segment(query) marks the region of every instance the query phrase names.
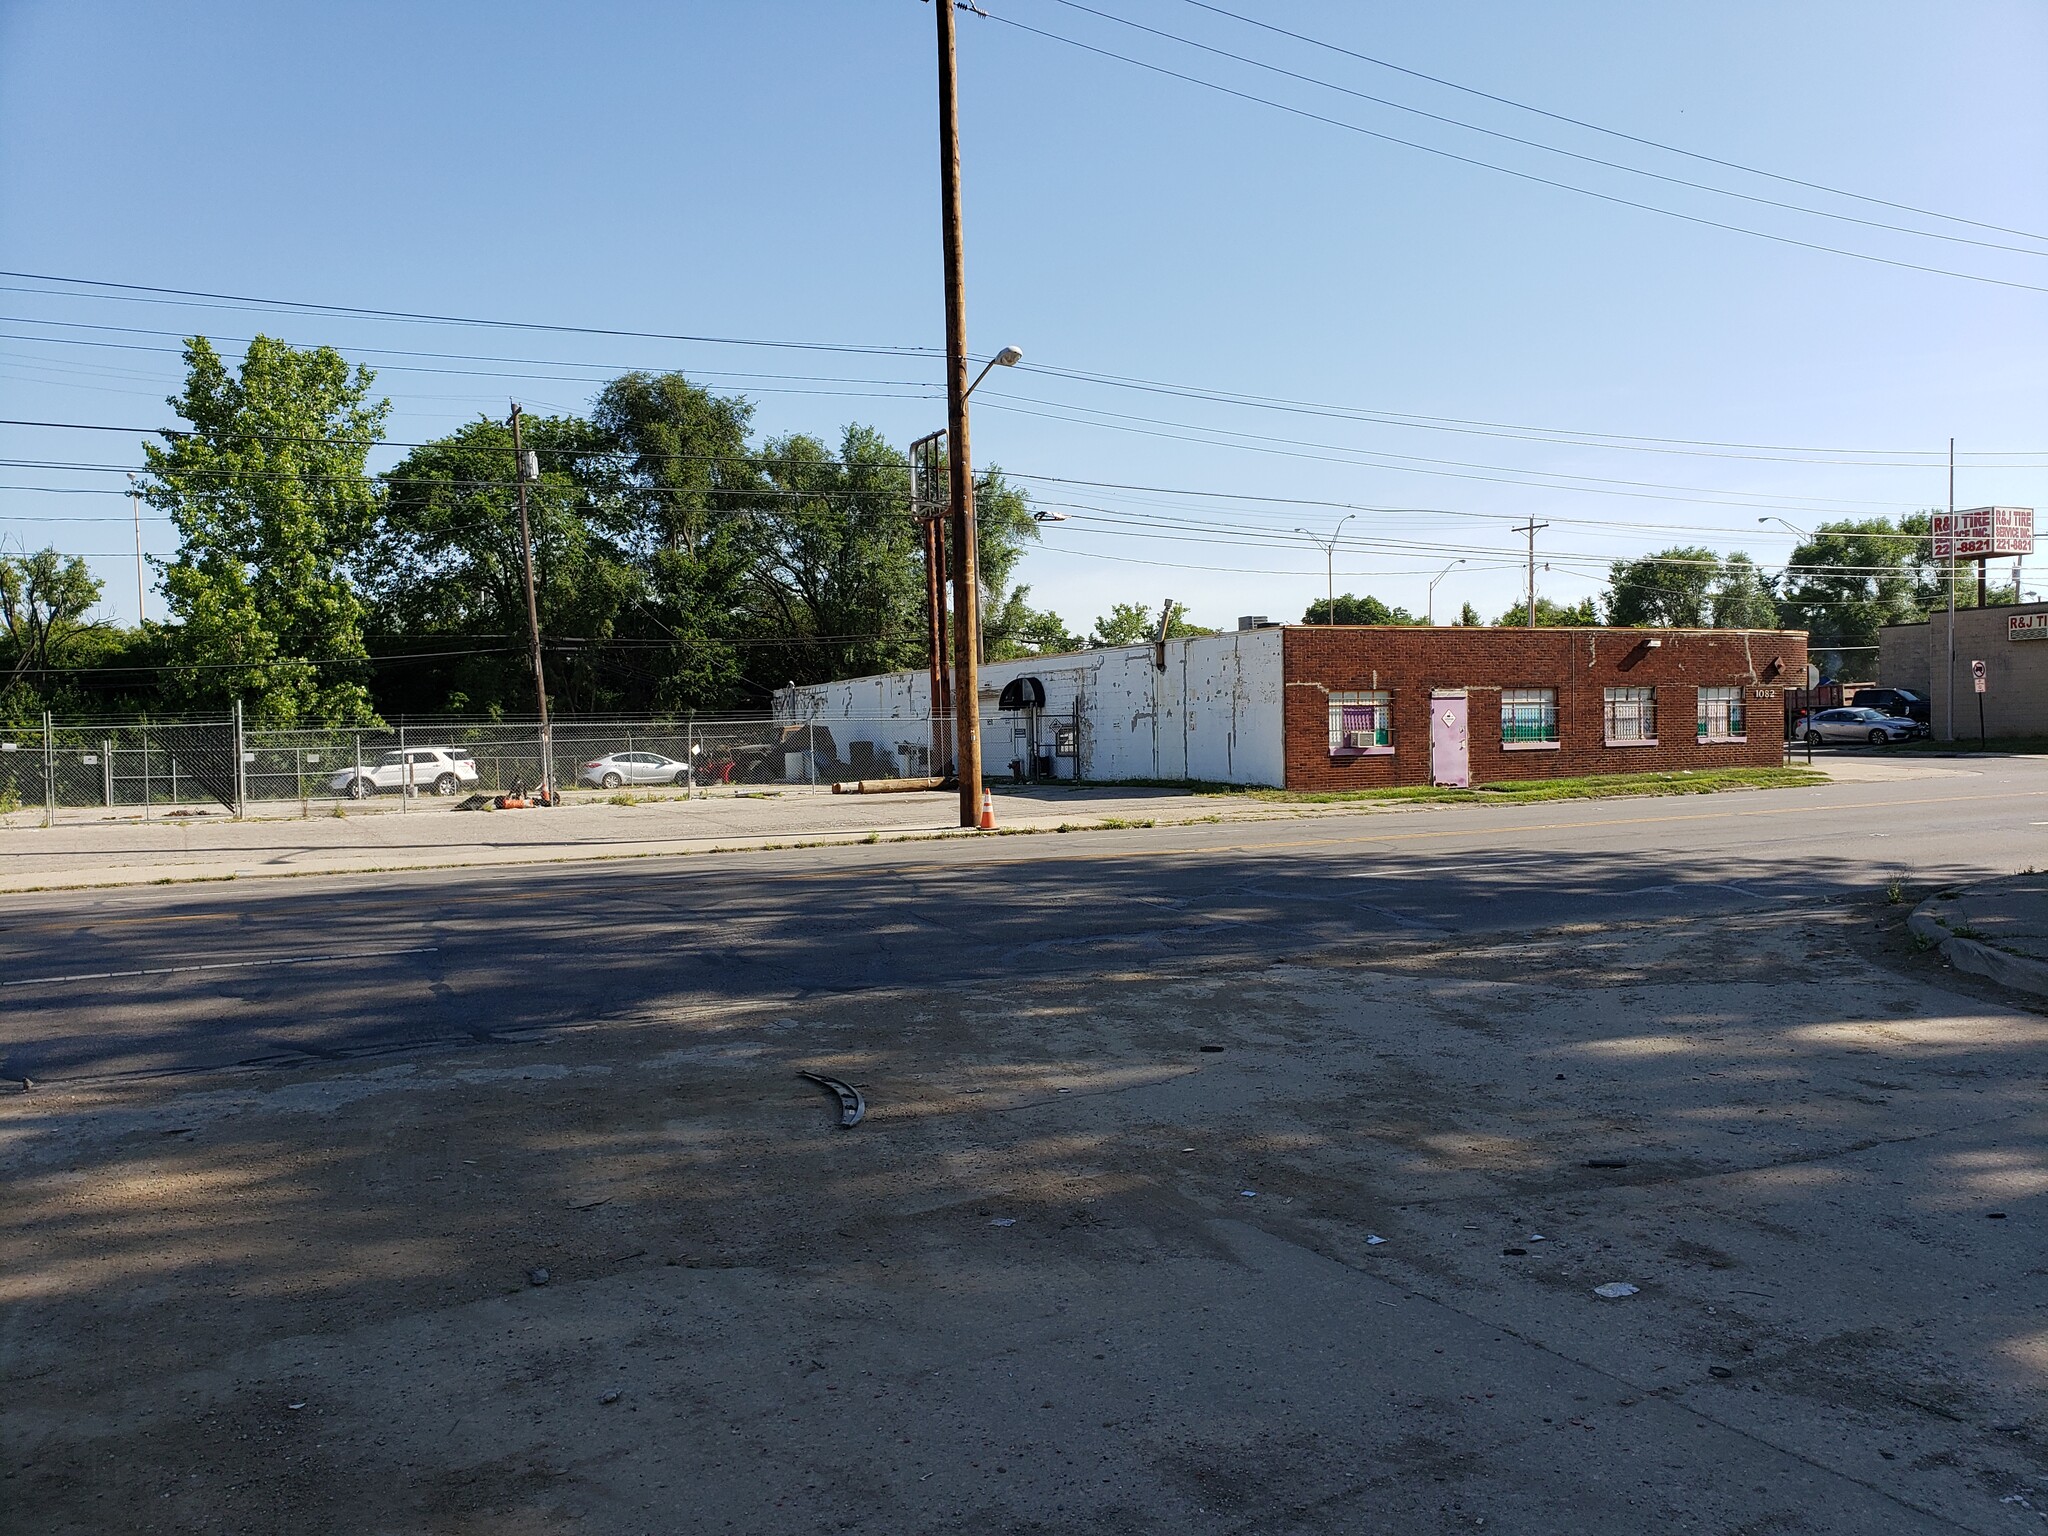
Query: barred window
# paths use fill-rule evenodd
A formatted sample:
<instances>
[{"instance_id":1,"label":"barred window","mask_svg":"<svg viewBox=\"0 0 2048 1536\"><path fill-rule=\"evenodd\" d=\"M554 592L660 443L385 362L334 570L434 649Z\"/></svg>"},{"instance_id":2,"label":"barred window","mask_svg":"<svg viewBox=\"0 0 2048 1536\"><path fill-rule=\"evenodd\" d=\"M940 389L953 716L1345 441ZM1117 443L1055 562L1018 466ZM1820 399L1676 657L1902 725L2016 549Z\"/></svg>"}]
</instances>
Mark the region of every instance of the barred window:
<instances>
[{"instance_id":1,"label":"barred window","mask_svg":"<svg viewBox=\"0 0 2048 1536\"><path fill-rule=\"evenodd\" d=\"M1389 753L1393 750L1392 735L1391 698L1387 691L1372 692L1330 692L1329 697L1329 751L1332 756L1368 753Z\"/></svg>"},{"instance_id":2,"label":"barred window","mask_svg":"<svg viewBox=\"0 0 2048 1536\"><path fill-rule=\"evenodd\" d=\"M1697 731L1699 739L1710 741L1741 741L1746 739L1743 696L1741 687L1704 687L1697 690Z\"/></svg>"},{"instance_id":3,"label":"barred window","mask_svg":"<svg viewBox=\"0 0 2048 1536\"><path fill-rule=\"evenodd\" d=\"M1657 740L1655 690L1650 687L1610 687L1605 690L1605 738L1608 743L1653 743Z\"/></svg>"},{"instance_id":4,"label":"barred window","mask_svg":"<svg viewBox=\"0 0 2048 1536\"><path fill-rule=\"evenodd\" d=\"M1552 688L1502 688L1501 693L1501 739L1504 745L1553 744L1558 741L1556 690Z\"/></svg>"}]
</instances>

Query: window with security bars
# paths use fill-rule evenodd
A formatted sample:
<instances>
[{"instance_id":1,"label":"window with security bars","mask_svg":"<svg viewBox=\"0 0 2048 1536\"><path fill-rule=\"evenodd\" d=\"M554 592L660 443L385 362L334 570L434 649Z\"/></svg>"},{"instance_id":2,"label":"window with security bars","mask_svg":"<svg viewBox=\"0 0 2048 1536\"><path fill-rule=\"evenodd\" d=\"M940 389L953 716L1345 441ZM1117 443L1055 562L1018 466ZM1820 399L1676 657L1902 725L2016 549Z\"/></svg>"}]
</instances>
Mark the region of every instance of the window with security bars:
<instances>
[{"instance_id":1,"label":"window with security bars","mask_svg":"<svg viewBox=\"0 0 2048 1536\"><path fill-rule=\"evenodd\" d=\"M1738 687L1703 687L1697 691L1697 732L1699 739L1706 741L1741 741L1746 739L1745 717L1742 689Z\"/></svg>"},{"instance_id":2,"label":"window with security bars","mask_svg":"<svg viewBox=\"0 0 2048 1536\"><path fill-rule=\"evenodd\" d=\"M1329 696L1329 752L1333 756L1373 753L1390 753L1393 749L1390 693L1380 692L1332 692Z\"/></svg>"},{"instance_id":3,"label":"window with security bars","mask_svg":"<svg viewBox=\"0 0 2048 1536\"><path fill-rule=\"evenodd\" d=\"M1558 742L1556 690L1552 688L1502 688L1501 693L1501 739L1504 746L1554 744Z\"/></svg>"},{"instance_id":4,"label":"window with security bars","mask_svg":"<svg viewBox=\"0 0 2048 1536\"><path fill-rule=\"evenodd\" d=\"M1651 687L1613 687L1605 689L1605 738L1608 744L1653 743L1657 740L1655 690Z\"/></svg>"}]
</instances>

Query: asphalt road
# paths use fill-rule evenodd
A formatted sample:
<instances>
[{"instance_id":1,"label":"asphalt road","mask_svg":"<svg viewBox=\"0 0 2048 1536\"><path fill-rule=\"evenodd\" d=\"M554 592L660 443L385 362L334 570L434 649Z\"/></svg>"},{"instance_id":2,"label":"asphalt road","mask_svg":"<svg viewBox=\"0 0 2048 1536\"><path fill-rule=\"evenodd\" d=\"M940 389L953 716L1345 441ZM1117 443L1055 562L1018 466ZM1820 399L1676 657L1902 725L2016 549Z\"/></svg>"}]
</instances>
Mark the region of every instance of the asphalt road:
<instances>
[{"instance_id":1,"label":"asphalt road","mask_svg":"<svg viewBox=\"0 0 2048 1536\"><path fill-rule=\"evenodd\" d=\"M2048 864L2048 761L2018 758L1936 770L1892 783L1514 808L1436 807L1325 821L1216 825L491 870L429 872L0 897L0 1077L51 1081L396 1052L439 1043L495 1040L609 1018L963 980L1095 974L1167 956L1272 958L1389 936L1451 938L1652 916L1766 911L1873 893L1895 877L1919 888Z\"/></svg>"}]
</instances>

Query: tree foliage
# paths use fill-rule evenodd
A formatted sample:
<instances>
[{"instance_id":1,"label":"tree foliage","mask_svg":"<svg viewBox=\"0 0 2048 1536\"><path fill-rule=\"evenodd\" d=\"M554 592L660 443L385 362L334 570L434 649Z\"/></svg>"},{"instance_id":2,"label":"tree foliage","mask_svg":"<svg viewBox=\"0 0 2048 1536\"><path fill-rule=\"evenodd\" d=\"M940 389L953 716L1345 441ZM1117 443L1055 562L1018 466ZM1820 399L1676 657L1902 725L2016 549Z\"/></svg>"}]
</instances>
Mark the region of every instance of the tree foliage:
<instances>
[{"instance_id":1,"label":"tree foliage","mask_svg":"<svg viewBox=\"0 0 2048 1536\"><path fill-rule=\"evenodd\" d=\"M1159 637L1159 612L1164 611L1167 616L1165 639L1192 638L1217 633L1214 629L1192 623L1185 618L1185 609L1177 604L1163 604L1158 612L1141 603L1119 603L1112 605L1111 614L1096 619L1087 642L1089 646L1114 646L1153 641Z\"/></svg>"},{"instance_id":2,"label":"tree foliage","mask_svg":"<svg viewBox=\"0 0 2048 1536\"><path fill-rule=\"evenodd\" d=\"M238 373L232 374L204 336L186 342L186 388L169 402L193 429L163 432L164 444L145 443L147 501L169 514L180 536L180 552L162 568L182 668L171 682L182 701L212 705L239 696L257 717L277 724L364 724L376 719L367 685L366 606L350 578L349 566L375 529L379 496L364 466L389 411L388 401L369 402L373 375L327 347L300 350L261 334L249 343Z\"/></svg>"},{"instance_id":3,"label":"tree foliage","mask_svg":"<svg viewBox=\"0 0 2048 1536\"><path fill-rule=\"evenodd\" d=\"M1388 605L1370 595L1359 597L1347 592L1333 599L1319 599L1311 602L1304 614L1303 624L1374 625L1417 625L1422 621L1404 608Z\"/></svg>"},{"instance_id":4,"label":"tree foliage","mask_svg":"<svg viewBox=\"0 0 2048 1536\"><path fill-rule=\"evenodd\" d=\"M1572 605L1559 604L1539 594L1536 605L1537 626L1542 627L1597 627L1602 621L1593 599L1589 596ZM1513 605L1493 623L1498 626L1523 627L1527 621L1527 604L1525 600Z\"/></svg>"},{"instance_id":5,"label":"tree foliage","mask_svg":"<svg viewBox=\"0 0 2048 1536\"><path fill-rule=\"evenodd\" d=\"M1789 625L1809 631L1809 649L1817 658L1827 653L1826 671L1839 671L1843 653L1853 651L1874 656L1881 626L1918 620L1939 596L1938 578L1924 537L1929 521L1921 514L1898 525L1879 517L1824 524L1794 549L1779 607Z\"/></svg>"},{"instance_id":6,"label":"tree foliage","mask_svg":"<svg viewBox=\"0 0 2048 1536\"><path fill-rule=\"evenodd\" d=\"M75 664L80 638L100 627L87 617L101 595L102 585L90 572L84 559L48 549L21 556L0 555L0 626L4 626L4 646L0 646L0 672L9 687L28 686L54 669Z\"/></svg>"}]
</instances>

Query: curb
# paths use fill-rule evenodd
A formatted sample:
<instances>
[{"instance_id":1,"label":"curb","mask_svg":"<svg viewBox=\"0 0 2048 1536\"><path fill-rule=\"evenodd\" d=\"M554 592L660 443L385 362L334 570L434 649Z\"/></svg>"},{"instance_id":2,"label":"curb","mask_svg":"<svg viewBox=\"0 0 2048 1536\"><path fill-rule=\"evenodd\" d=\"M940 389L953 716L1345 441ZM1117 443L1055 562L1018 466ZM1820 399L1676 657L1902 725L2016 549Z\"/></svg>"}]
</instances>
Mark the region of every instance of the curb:
<instances>
[{"instance_id":1,"label":"curb","mask_svg":"<svg viewBox=\"0 0 2048 1536\"><path fill-rule=\"evenodd\" d=\"M1922 902L1908 918L1909 931L1937 948L1954 968L1984 977L2012 989L2039 996L2048 996L2048 963L2012 955L1979 941L1956 933L1938 915L1942 908L1954 909L1956 903L1937 896Z\"/></svg>"}]
</instances>

